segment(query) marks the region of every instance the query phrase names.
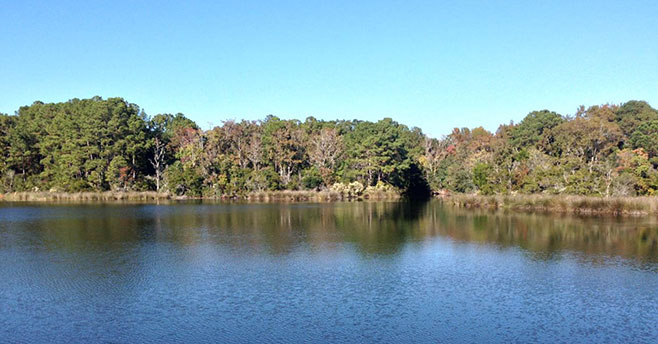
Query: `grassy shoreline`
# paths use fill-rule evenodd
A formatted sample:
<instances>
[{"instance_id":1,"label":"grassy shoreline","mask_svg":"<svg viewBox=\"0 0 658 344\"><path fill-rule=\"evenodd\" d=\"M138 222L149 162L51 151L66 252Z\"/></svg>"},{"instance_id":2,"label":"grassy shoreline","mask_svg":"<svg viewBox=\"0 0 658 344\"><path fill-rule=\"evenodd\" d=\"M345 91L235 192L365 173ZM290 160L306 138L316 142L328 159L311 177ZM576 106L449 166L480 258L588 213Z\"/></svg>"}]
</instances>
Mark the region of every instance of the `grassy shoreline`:
<instances>
[{"instance_id":1,"label":"grassy shoreline","mask_svg":"<svg viewBox=\"0 0 658 344\"><path fill-rule=\"evenodd\" d=\"M452 194L437 197L437 199L448 205L463 208L544 212L557 213L616 215L645 215L658 214L658 197L605 197L562 195L500 195L486 196L470 194ZM178 196L167 193L147 192L85 192L73 193L51 192L19 192L4 194L0 194L0 202L40 202L44 203L71 202L119 202L126 201L143 202L178 201L199 199L200 200L237 200L251 202L328 202L358 200L398 200L403 197L397 192L382 192L366 193L356 196L327 190L323 191L285 190L281 191L273 191L255 192L235 197L196 197Z\"/></svg>"},{"instance_id":2,"label":"grassy shoreline","mask_svg":"<svg viewBox=\"0 0 658 344\"><path fill-rule=\"evenodd\" d=\"M636 216L658 214L658 197L643 196L633 197L607 197L564 195L501 195L487 196L467 194L454 194L439 197L444 203L463 208L475 208L499 210L533 211L559 213L615 215L631 215Z\"/></svg>"},{"instance_id":3,"label":"grassy shoreline","mask_svg":"<svg viewBox=\"0 0 658 344\"><path fill-rule=\"evenodd\" d=\"M186 200L239 200L259 202L326 202L352 200L396 200L402 198L398 192L371 192L358 195L350 195L333 191L323 191L283 190L277 191L253 192L241 196L205 197L178 196L167 193L158 193L153 191L141 192L114 192L110 191L100 192L80 192L76 193L56 192L19 192L0 194L0 202L106 202L127 201L150 202Z\"/></svg>"},{"instance_id":4,"label":"grassy shoreline","mask_svg":"<svg viewBox=\"0 0 658 344\"><path fill-rule=\"evenodd\" d=\"M154 201L175 199L172 195L167 193L147 192L115 192L108 191L104 192L79 192L75 193L59 192L17 192L4 194L0 194L0 202L88 202L121 201Z\"/></svg>"}]
</instances>

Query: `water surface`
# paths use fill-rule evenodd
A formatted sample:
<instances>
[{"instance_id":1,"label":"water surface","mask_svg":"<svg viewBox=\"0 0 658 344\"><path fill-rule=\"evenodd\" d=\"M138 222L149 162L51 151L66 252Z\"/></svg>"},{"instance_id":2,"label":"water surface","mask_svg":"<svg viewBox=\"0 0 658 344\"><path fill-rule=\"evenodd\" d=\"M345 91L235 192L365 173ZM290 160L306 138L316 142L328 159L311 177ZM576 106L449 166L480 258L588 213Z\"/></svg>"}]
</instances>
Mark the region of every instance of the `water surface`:
<instances>
[{"instance_id":1,"label":"water surface","mask_svg":"<svg viewBox=\"0 0 658 344\"><path fill-rule=\"evenodd\" d=\"M0 206L0 342L32 343L293 342L417 342L421 343L442 342L655 342L658 337L658 223L655 218L575 217L551 215L468 211L445 207L437 201L423 204L358 202L321 204L259 204L187 203L156 205L49 205L17 204Z\"/></svg>"}]
</instances>

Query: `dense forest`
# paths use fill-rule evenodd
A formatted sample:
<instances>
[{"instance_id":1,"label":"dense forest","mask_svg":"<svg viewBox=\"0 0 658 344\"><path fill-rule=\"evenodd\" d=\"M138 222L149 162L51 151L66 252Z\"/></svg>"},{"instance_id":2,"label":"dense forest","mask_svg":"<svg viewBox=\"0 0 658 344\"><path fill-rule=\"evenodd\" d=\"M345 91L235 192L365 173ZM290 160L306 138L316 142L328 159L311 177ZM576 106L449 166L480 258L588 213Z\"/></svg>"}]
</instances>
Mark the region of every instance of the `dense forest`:
<instances>
[{"instance_id":1,"label":"dense forest","mask_svg":"<svg viewBox=\"0 0 658 344\"><path fill-rule=\"evenodd\" d=\"M456 129L441 139L426 137L419 128L409 128L388 118L375 122L355 120L322 121L309 116L305 121L280 119L271 115L260 121L225 121L221 125L205 131L182 114L160 114L150 117L136 105L119 98L95 98L48 104L39 102L22 107L13 115L0 114L0 192L27 191L164 191L178 195L215 197L240 195L255 191L278 190L312 190L354 188L359 192L365 189L392 190L418 195L429 191L492 194L525 193L600 195L654 195L658 187L658 112L644 101L632 101L619 105L580 107L574 115L565 116L546 110L531 112L521 122L501 125L494 134L480 127Z\"/></svg>"}]
</instances>

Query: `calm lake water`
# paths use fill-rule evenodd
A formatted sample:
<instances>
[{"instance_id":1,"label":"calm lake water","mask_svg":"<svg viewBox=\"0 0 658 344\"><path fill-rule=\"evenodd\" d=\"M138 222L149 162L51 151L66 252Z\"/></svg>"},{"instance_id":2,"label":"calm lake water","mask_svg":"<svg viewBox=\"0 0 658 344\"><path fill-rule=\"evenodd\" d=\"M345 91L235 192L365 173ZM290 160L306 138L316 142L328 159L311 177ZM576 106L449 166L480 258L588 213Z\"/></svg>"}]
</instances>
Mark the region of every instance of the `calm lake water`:
<instances>
[{"instance_id":1,"label":"calm lake water","mask_svg":"<svg viewBox=\"0 0 658 344\"><path fill-rule=\"evenodd\" d=\"M654 343L658 341L658 222L656 218L582 218L557 215L494 213L447 208L436 202L422 204L361 202L321 204L253 204L191 203L156 205L35 205L17 204L0 206L0 343L97 343L334 342L338 343L391 342L485 342Z\"/></svg>"}]
</instances>

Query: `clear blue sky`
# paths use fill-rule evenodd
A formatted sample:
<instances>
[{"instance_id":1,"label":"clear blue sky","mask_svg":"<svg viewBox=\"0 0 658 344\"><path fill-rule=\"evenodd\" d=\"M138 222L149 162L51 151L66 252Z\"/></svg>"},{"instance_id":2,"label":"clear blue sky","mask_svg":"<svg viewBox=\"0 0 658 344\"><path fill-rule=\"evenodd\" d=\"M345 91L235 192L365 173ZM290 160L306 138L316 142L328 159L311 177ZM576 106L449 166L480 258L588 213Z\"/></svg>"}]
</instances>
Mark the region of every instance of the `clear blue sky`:
<instances>
[{"instance_id":1,"label":"clear blue sky","mask_svg":"<svg viewBox=\"0 0 658 344\"><path fill-rule=\"evenodd\" d=\"M450 132L451 128L480 126L493 130L501 123L521 120L531 110L548 108L564 114L573 114L578 106L642 99L658 107L658 1L418 1L24 1L0 0L0 112L10 113L36 100L48 102L95 96L120 96L143 107L148 114L184 112L204 128L227 119L261 119L270 113L285 118L360 119L375 120L387 116L437 137Z\"/></svg>"}]
</instances>

